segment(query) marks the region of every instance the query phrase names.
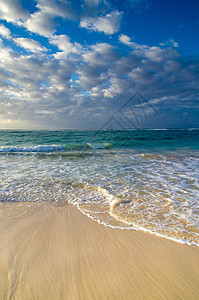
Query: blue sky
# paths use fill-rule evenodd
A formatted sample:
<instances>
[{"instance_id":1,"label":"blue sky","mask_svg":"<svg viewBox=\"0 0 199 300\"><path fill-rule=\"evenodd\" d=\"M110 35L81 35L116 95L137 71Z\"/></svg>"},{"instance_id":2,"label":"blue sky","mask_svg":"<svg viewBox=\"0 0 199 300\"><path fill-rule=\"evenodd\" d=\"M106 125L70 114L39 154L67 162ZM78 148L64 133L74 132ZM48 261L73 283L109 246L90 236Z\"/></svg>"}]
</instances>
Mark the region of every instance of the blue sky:
<instances>
[{"instance_id":1,"label":"blue sky","mask_svg":"<svg viewBox=\"0 0 199 300\"><path fill-rule=\"evenodd\" d=\"M156 0L84 0L80 1L58 0L0 0L0 128L33 129L49 128L84 129L95 129L102 128L112 116L124 128L128 127L166 128L199 127L199 0L186 1Z\"/></svg>"}]
</instances>

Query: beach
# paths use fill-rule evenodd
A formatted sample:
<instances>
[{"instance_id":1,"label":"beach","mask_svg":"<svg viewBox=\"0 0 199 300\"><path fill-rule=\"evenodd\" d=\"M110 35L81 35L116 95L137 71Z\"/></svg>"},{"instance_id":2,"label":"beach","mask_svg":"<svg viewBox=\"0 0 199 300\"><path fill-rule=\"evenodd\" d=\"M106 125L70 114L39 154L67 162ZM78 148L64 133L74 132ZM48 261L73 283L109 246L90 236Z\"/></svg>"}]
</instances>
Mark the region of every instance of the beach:
<instances>
[{"instance_id":1,"label":"beach","mask_svg":"<svg viewBox=\"0 0 199 300\"><path fill-rule=\"evenodd\" d=\"M133 230L111 228L98 223L84 215L75 206L62 202L7 202L1 203L0 218L0 299L115 299L198 299L199 293L199 247L186 245L139 231Z\"/></svg>"},{"instance_id":2,"label":"beach","mask_svg":"<svg viewBox=\"0 0 199 300\"><path fill-rule=\"evenodd\" d=\"M144 130L109 130L77 131L70 130L50 131L46 130L36 131L0 131L0 286L0 299L25 300L34 299L38 300L49 299L117 300L148 299L199 299L199 203L198 199L199 189L199 138L199 130Z\"/></svg>"}]
</instances>

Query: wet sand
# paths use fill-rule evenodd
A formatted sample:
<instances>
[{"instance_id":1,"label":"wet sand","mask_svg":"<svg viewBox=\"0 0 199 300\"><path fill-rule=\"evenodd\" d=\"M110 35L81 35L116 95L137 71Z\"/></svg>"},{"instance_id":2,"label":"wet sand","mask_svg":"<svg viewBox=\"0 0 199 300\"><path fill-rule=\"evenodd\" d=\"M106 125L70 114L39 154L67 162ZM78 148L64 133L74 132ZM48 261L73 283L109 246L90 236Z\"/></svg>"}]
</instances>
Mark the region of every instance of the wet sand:
<instances>
[{"instance_id":1,"label":"wet sand","mask_svg":"<svg viewBox=\"0 0 199 300\"><path fill-rule=\"evenodd\" d=\"M19 300L40 299L114 299L132 299L199 299L199 247L185 245L141 232L109 228L90 219L71 205L63 203L51 204L39 202L33 203L2 203L0 209L0 299L15 299Z\"/></svg>"}]
</instances>

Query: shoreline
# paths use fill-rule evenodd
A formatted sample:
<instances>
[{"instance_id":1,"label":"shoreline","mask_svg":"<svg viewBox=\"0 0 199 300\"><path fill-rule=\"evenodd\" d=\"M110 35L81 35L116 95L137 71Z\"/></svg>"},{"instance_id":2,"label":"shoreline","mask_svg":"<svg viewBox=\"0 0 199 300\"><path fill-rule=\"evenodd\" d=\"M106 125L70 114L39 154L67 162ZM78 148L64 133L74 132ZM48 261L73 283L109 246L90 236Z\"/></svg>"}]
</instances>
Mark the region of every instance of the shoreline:
<instances>
[{"instance_id":1,"label":"shoreline","mask_svg":"<svg viewBox=\"0 0 199 300\"><path fill-rule=\"evenodd\" d=\"M89 218L95 222L106 227L113 228L111 229L129 230L141 232L155 236L159 238L161 238L169 240L183 245L194 246L199 247L199 243L186 241L187 240L180 240L182 239L167 236L148 229L146 229L142 227L124 227L117 225L114 226L114 225L109 224L102 221L102 222L89 215L90 214L85 212L79 208L79 205L76 206L80 213L81 213ZM116 222L119 223L123 224L122 221L117 220Z\"/></svg>"},{"instance_id":2,"label":"shoreline","mask_svg":"<svg viewBox=\"0 0 199 300\"><path fill-rule=\"evenodd\" d=\"M5 202L0 205L0 299L86 299L198 299L199 291L199 247L183 244L140 231L132 230L124 230L103 226L82 213L75 207L64 202L49 203L45 202Z\"/></svg>"}]
</instances>

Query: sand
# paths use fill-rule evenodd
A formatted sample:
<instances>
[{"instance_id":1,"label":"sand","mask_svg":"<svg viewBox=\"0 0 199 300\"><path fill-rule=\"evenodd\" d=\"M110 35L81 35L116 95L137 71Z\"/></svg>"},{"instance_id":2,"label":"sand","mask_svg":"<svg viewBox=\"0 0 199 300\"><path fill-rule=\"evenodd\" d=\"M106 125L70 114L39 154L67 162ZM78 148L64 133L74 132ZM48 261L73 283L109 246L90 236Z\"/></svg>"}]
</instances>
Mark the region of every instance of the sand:
<instances>
[{"instance_id":1,"label":"sand","mask_svg":"<svg viewBox=\"0 0 199 300\"><path fill-rule=\"evenodd\" d=\"M142 232L109 228L90 219L71 205L63 203L51 204L37 202L33 203L2 203L0 209L0 299L43 299L101 299L119 299L199 299L199 247L185 245Z\"/></svg>"}]
</instances>

